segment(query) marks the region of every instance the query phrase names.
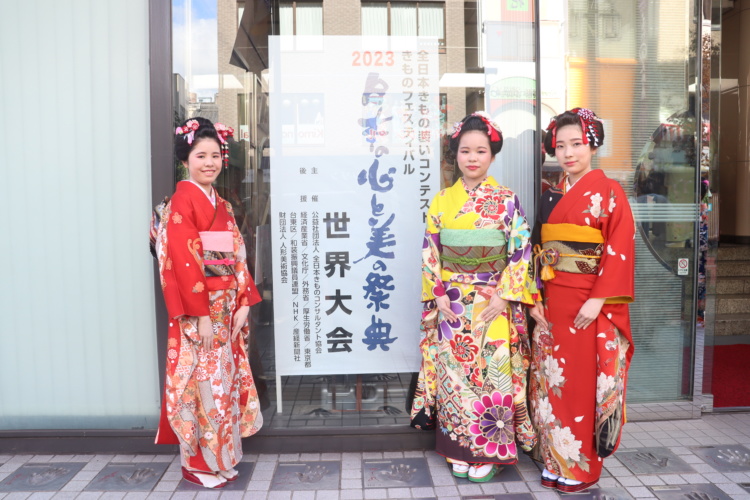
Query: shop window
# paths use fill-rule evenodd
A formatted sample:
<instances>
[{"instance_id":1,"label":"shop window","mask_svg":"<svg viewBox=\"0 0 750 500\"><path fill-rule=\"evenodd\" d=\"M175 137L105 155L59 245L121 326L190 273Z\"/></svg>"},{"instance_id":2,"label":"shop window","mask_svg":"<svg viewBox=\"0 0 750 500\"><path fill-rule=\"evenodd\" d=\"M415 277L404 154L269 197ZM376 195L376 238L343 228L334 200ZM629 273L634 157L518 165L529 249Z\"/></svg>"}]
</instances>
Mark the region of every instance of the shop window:
<instances>
[{"instance_id":1,"label":"shop window","mask_svg":"<svg viewBox=\"0 0 750 500\"><path fill-rule=\"evenodd\" d=\"M432 2L362 2L362 34L368 36L430 36L437 37L441 48L445 48L445 27L444 4Z\"/></svg>"},{"instance_id":2,"label":"shop window","mask_svg":"<svg viewBox=\"0 0 750 500\"><path fill-rule=\"evenodd\" d=\"M290 1L292 2L280 2L279 7L279 27L281 35L323 35L323 13L322 2Z\"/></svg>"}]
</instances>

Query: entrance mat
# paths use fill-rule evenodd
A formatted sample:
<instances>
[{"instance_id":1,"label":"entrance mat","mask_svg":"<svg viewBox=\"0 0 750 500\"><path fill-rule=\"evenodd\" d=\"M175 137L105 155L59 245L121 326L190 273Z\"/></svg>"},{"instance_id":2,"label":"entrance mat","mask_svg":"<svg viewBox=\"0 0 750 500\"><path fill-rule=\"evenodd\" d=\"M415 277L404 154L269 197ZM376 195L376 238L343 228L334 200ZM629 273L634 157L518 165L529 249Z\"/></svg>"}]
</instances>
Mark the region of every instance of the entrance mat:
<instances>
[{"instance_id":1,"label":"entrance mat","mask_svg":"<svg viewBox=\"0 0 750 500\"><path fill-rule=\"evenodd\" d=\"M6 478L0 484L0 492L5 492L28 491L32 492L41 491L58 491L80 471L87 464L82 462L63 462L51 464L27 464L22 466Z\"/></svg>"},{"instance_id":2,"label":"entrance mat","mask_svg":"<svg viewBox=\"0 0 750 500\"><path fill-rule=\"evenodd\" d=\"M731 500L732 497L729 496L713 484L701 484L699 485L682 485L654 486L650 488L656 497L662 500L683 500L687 499L714 500Z\"/></svg>"},{"instance_id":3,"label":"entrance mat","mask_svg":"<svg viewBox=\"0 0 750 500\"><path fill-rule=\"evenodd\" d=\"M151 491L167 469L170 463L159 463L150 462L146 463L111 463L104 467L100 473L83 489L86 491Z\"/></svg>"},{"instance_id":4,"label":"entrance mat","mask_svg":"<svg viewBox=\"0 0 750 500\"><path fill-rule=\"evenodd\" d=\"M384 460L378 459L363 460L364 488L377 488L432 487L433 485L426 458L397 458Z\"/></svg>"},{"instance_id":5,"label":"entrance mat","mask_svg":"<svg viewBox=\"0 0 750 500\"><path fill-rule=\"evenodd\" d=\"M229 491L244 491L247 487L255 464L252 462L240 462L234 468L239 472L239 476L237 480L229 482L225 487L217 490L222 492ZM175 491L211 491L201 486L182 479Z\"/></svg>"},{"instance_id":6,"label":"entrance mat","mask_svg":"<svg viewBox=\"0 0 750 500\"><path fill-rule=\"evenodd\" d=\"M307 462L279 463L274 473L269 490L301 491L322 490L338 490L340 485L340 475L341 463L337 461L311 461Z\"/></svg>"},{"instance_id":7,"label":"entrance mat","mask_svg":"<svg viewBox=\"0 0 750 500\"><path fill-rule=\"evenodd\" d=\"M743 472L750 471L750 449L740 445L719 445L713 446L692 447L693 452L702 458L710 465L720 472Z\"/></svg>"},{"instance_id":8,"label":"entrance mat","mask_svg":"<svg viewBox=\"0 0 750 500\"><path fill-rule=\"evenodd\" d=\"M727 345L714 346L714 362L712 376L713 407L733 407L750 406L750 385L746 382L750 376L750 368L746 360L750 357L750 344L733 344Z\"/></svg>"},{"instance_id":9,"label":"entrance mat","mask_svg":"<svg viewBox=\"0 0 750 500\"><path fill-rule=\"evenodd\" d=\"M655 474L678 473L691 473L696 471L692 467L668 449L655 447L649 447L616 452L615 457L632 472L635 474Z\"/></svg>"}]
</instances>

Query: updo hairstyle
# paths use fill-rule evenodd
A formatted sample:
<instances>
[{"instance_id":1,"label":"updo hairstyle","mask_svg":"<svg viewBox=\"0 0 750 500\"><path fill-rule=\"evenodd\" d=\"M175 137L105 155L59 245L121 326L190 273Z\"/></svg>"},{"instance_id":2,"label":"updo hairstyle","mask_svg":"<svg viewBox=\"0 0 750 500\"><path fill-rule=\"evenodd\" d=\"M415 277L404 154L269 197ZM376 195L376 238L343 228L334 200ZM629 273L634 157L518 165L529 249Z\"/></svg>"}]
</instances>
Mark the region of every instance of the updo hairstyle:
<instances>
[{"instance_id":1,"label":"updo hairstyle","mask_svg":"<svg viewBox=\"0 0 750 500\"><path fill-rule=\"evenodd\" d=\"M543 141L545 152L551 156L555 156L555 146L552 144L556 137L555 132L561 128L570 125L576 126L582 130L582 136L586 132L589 148L596 149L603 145L604 137L604 130L602 122L598 119L594 113L588 110L580 110L576 108L573 110L568 110L553 118L554 126L551 122ZM593 119L589 119L589 112ZM595 140L598 145L594 146ZM584 130L584 124L587 129L588 130ZM596 134L596 138L591 134Z\"/></svg>"},{"instance_id":2,"label":"updo hairstyle","mask_svg":"<svg viewBox=\"0 0 750 500\"><path fill-rule=\"evenodd\" d=\"M503 143L502 133L497 129L499 140L492 141L489 134L491 126L480 116L476 114L472 114L465 117L460 123L460 129L458 133L450 139L449 147L454 154L458 151L460 140L464 133L475 130L480 132L486 136L490 145L490 150L493 157L497 155L501 151Z\"/></svg>"},{"instance_id":3,"label":"updo hairstyle","mask_svg":"<svg viewBox=\"0 0 750 500\"><path fill-rule=\"evenodd\" d=\"M191 152L199 140L207 138L212 139L218 144L221 150L222 144L216 129L211 121L202 117L195 117L184 121L180 127L186 127L188 122L195 121L199 124L198 129L194 131L194 135L192 141L188 140L187 134L176 134L174 140L174 153L177 160L181 162L186 162Z\"/></svg>"}]
</instances>

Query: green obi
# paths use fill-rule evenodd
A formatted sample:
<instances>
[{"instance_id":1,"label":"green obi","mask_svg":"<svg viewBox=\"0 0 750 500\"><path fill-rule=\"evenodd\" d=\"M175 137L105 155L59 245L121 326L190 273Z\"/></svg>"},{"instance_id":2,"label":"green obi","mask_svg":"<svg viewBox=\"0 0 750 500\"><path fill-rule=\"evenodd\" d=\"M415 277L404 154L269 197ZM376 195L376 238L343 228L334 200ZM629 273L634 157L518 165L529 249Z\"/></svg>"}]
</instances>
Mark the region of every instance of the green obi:
<instances>
[{"instance_id":1,"label":"green obi","mask_svg":"<svg viewBox=\"0 0 750 500\"><path fill-rule=\"evenodd\" d=\"M505 267L506 257L506 242L504 233L496 229L441 229L440 234L440 242L442 247L441 262L444 270L459 273L500 272Z\"/></svg>"}]
</instances>

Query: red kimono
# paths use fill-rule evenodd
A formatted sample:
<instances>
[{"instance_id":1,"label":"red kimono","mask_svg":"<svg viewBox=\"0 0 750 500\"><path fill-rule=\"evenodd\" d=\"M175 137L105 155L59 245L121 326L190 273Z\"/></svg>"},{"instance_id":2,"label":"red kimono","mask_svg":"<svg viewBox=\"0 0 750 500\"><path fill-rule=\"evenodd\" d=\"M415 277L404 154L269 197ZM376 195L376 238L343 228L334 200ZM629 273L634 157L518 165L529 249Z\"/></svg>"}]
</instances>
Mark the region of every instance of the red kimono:
<instances>
[{"instance_id":1,"label":"red kimono","mask_svg":"<svg viewBox=\"0 0 750 500\"><path fill-rule=\"evenodd\" d=\"M159 428L156 439L157 444L181 444L183 464L189 469L205 471L229 470L237 464L242 456L241 438L256 434L262 424L262 415L242 336L233 341L231 335L233 316L239 307L253 305L261 300L247 267L245 245L234 219L230 204L216 195L216 208L201 188L189 181L181 181L164 211L156 245L161 283L170 320L169 327L165 391ZM197 322L198 316L210 316L214 332L213 349L200 349ZM243 327L243 335L248 333L248 324Z\"/></svg>"},{"instance_id":2,"label":"red kimono","mask_svg":"<svg viewBox=\"0 0 750 500\"><path fill-rule=\"evenodd\" d=\"M532 360L530 382L530 406L534 423L539 433L539 448L547 469L560 476L585 482L594 482L600 477L604 458L615 452L625 420L625 392L628 368L633 352L628 306L634 297L634 219L625 194L619 183L606 177L602 170L592 170L576 182L566 194L565 181L543 193L532 240L543 248L536 248L540 254L535 262L537 282L543 289L546 316L550 324L550 331L535 330L532 345ZM573 321L588 298L607 298L598 318L585 329L576 329Z\"/></svg>"}]
</instances>

